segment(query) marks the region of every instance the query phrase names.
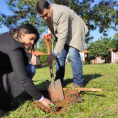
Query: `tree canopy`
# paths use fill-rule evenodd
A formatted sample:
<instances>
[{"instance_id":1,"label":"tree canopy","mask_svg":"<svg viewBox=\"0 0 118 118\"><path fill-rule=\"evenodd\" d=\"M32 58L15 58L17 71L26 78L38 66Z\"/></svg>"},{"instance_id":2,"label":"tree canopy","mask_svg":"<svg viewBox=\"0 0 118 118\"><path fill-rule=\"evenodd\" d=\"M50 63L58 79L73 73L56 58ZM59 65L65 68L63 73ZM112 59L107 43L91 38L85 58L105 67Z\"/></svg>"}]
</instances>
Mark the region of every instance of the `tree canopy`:
<instances>
[{"instance_id":1,"label":"tree canopy","mask_svg":"<svg viewBox=\"0 0 118 118\"><path fill-rule=\"evenodd\" d=\"M107 30L111 28L115 30L117 30L118 20L118 4L117 0L101 0L100 2L96 3L96 0L49 0L50 4L51 3L61 4L69 7L75 11L85 22L87 25L89 29L89 32L86 38L87 43L92 37L90 34L91 31L97 29L95 28L99 28L99 32L102 33L104 34L102 35L107 35ZM11 10L13 13L13 15L6 15L2 13L0 13L0 27L2 23L3 24L9 28L15 27L18 26L23 23L30 23L34 25L38 28L40 33L44 32L45 28L46 30L46 25L44 20L40 17L38 15L36 12L36 11L35 7L38 0L5 0L6 3L10 11Z\"/></svg>"},{"instance_id":2,"label":"tree canopy","mask_svg":"<svg viewBox=\"0 0 118 118\"><path fill-rule=\"evenodd\" d=\"M88 52L88 56L90 59L94 59L99 56L103 56L101 57L105 58L105 61L109 56L110 58L110 51L108 50L113 49L118 49L118 45L117 47L118 43L118 42L117 38L113 37L115 38L102 38L94 42L89 43L87 47Z\"/></svg>"}]
</instances>

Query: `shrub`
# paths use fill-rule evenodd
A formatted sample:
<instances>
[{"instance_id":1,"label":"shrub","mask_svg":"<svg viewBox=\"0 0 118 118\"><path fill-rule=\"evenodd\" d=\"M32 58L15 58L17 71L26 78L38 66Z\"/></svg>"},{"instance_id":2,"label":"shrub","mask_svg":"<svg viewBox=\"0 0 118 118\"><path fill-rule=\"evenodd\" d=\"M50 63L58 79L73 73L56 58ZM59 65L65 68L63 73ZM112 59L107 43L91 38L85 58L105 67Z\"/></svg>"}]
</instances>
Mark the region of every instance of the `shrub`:
<instances>
[{"instance_id":1,"label":"shrub","mask_svg":"<svg viewBox=\"0 0 118 118\"><path fill-rule=\"evenodd\" d=\"M83 65L90 64L92 64L92 60L91 60L88 62L87 63L84 59L82 62Z\"/></svg>"},{"instance_id":2,"label":"shrub","mask_svg":"<svg viewBox=\"0 0 118 118\"><path fill-rule=\"evenodd\" d=\"M47 59L48 55L41 55L39 59L39 62L42 66L42 64L47 63Z\"/></svg>"}]
</instances>

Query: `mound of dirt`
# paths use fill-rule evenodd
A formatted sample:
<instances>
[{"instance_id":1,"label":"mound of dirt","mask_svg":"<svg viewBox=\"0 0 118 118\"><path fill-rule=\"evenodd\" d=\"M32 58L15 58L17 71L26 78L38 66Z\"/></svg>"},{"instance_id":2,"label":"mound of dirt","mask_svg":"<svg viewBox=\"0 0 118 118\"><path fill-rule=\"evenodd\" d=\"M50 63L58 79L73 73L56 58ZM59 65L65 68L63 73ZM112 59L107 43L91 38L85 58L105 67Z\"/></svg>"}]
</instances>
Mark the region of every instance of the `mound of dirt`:
<instances>
[{"instance_id":1,"label":"mound of dirt","mask_svg":"<svg viewBox=\"0 0 118 118\"><path fill-rule=\"evenodd\" d=\"M64 90L65 99L61 101L60 100L54 101L53 100L54 106L51 110L46 107L45 107L40 103L38 101L38 105L36 102L33 102L34 105L33 106L34 108L38 107L43 111L46 113L48 113L61 114L62 112L66 112L68 107L71 105L78 103L78 102L82 102L83 100L79 93L75 90L73 90L67 89L69 90ZM42 90L44 91L41 91L43 95L47 98L49 98L48 93L48 91L46 90Z\"/></svg>"}]
</instances>

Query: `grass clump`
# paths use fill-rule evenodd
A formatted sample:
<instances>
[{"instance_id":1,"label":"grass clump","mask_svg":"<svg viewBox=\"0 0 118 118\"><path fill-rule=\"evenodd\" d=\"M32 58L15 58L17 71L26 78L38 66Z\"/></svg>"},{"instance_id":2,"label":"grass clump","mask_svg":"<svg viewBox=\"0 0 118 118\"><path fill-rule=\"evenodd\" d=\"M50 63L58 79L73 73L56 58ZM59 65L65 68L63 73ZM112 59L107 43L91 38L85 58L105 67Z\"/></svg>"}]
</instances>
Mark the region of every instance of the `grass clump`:
<instances>
[{"instance_id":1,"label":"grass clump","mask_svg":"<svg viewBox=\"0 0 118 118\"><path fill-rule=\"evenodd\" d=\"M89 65L83 65L83 69L84 87L87 88L101 88L105 91L101 92L84 92L82 96L84 100L84 102L80 103L80 102L67 108L67 112L65 113L55 115L54 113L50 114L47 114L37 108L33 109L32 106L32 100L29 100L29 101L21 96L18 97L16 102L20 104L18 109L14 111L8 112L7 113L0 110L0 118L118 118L118 64L91 64ZM38 88L40 88L45 87L46 83L45 82L47 79L51 81L49 69L48 67L43 67L45 68L40 68L36 70L36 74L34 78L33 77L33 81ZM66 67L64 81L63 87L69 88L72 86L73 78L72 74L71 65L67 63ZM58 106L54 105L54 108L51 109L56 110L55 108ZM54 70L55 72L55 68L54 66Z\"/></svg>"}]
</instances>

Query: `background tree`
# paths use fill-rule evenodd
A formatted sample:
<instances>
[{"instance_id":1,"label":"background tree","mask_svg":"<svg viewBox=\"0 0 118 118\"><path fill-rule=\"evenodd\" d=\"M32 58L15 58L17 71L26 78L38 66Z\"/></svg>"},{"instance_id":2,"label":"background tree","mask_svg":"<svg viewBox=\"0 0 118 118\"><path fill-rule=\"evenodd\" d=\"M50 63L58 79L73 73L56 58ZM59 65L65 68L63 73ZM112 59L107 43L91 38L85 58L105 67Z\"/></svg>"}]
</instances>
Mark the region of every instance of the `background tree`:
<instances>
[{"instance_id":1,"label":"background tree","mask_svg":"<svg viewBox=\"0 0 118 118\"><path fill-rule=\"evenodd\" d=\"M112 38L114 39L111 39L110 44L110 48L113 49L118 49L118 40L116 38Z\"/></svg>"},{"instance_id":2,"label":"background tree","mask_svg":"<svg viewBox=\"0 0 118 118\"><path fill-rule=\"evenodd\" d=\"M2 17L0 15L0 28L2 27L2 23L1 20L2 22Z\"/></svg>"},{"instance_id":3,"label":"background tree","mask_svg":"<svg viewBox=\"0 0 118 118\"><path fill-rule=\"evenodd\" d=\"M118 34L117 32L114 36L115 44L115 49L118 49ZM113 47L113 49L114 49L114 48Z\"/></svg>"},{"instance_id":4,"label":"background tree","mask_svg":"<svg viewBox=\"0 0 118 118\"><path fill-rule=\"evenodd\" d=\"M38 50L42 52L47 53L47 48L45 43L43 39L41 39L38 46L39 46L39 49Z\"/></svg>"},{"instance_id":5,"label":"background tree","mask_svg":"<svg viewBox=\"0 0 118 118\"><path fill-rule=\"evenodd\" d=\"M39 49L38 50L42 52L47 53L47 48L46 44L43 39L44 38L42 38L39 43L38 45ZM55 39L53 36L50 43L50 52L52 52L54 47L55 47L56 44Z\"/></svg>"},{"instance_id":6,"label":"background tree","mask_svg":"<svg viewBox=\"0 0 118 118\"><path fill-rule=\"evenodd\" d=\"M105 62L107 62L107 60L110 56L109 48L110 49L111 48L110 45L110 38L104 38L102 39L100 41L100 39L97 41L91 43L87 46L88 54L88 55L90 59L94 59L99 56L103 56L101 57L105 58Z\"/></svg>"},{"instance_id":7,"label":"background tree","mask_svg":"<svg viewBox=\"0 0 118 118\"><path fill-rule=\"evenodd\" d=\"M87 25L89 29L89 32L86 38L86 42L93 38L90 34L91 31L96 29L98 26L100 34L101 33L103 33L103 35L107 35L107 30L111 28L112 28L115 30L117 30L118 20L118 5L117 0L101 0L97 5L95 1L95 0L57 0L48 0L52 3L55 3L65 5L69 7L75 11L85 22ZM37 13L36 14L35 6L38 0L5 0L8 7L13 13L13 15L9 16L4 15L6 14L2 14L0 15L2 19L1 22L9 28L14 27L23 23L29 22L30 23L34 25L38 28L40 33L44 32L46 28L46 26L45 22L41 17L40 19Z\"/></svg>"}]
</instances>

